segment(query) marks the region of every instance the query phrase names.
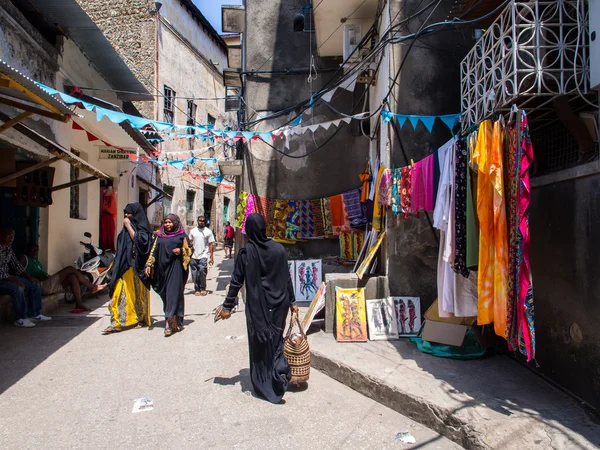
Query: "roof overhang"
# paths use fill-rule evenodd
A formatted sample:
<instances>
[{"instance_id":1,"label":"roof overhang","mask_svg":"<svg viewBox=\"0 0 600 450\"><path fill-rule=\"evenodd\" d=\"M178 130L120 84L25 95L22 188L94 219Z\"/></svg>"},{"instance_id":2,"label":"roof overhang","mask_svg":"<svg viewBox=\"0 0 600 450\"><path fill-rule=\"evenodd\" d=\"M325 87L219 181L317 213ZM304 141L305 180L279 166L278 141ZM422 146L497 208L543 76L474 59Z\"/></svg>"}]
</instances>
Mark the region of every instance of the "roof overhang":
<instances>
[{"instance_id":1,"label":"roof overhang","mask_svg":"<svg viewBox=\"0 0 600 450\"><path fill-rule=\"evenodd\" d=\"M76 0L35 0L35 6L46 18L50 23L58 25L65 34L76 43L102 76L109 82L113 89L123 91L118 95L122 100L133 101L150 101L155 99L132 72L101 31L81 7Z\"/></svg>"},{"instance_id":2,"label":"roof overhang","mask_svg":"<svg viewBox=\"0 0 600 450\"><path fill-rule=\"evenodd\" d=\"M320 57L337 57L343 55L343 43L344 23L353 24L361 24L363 36L371 26L375 19L379 0L312 0L314 21L314 26L316 34L316 43Z\"/></svg>"},{"instance_id":3,"label":"roof overhang","mask_svg":"<svg viewBox=\"0 0 600 450\"><path fill-rule=\"evenodd\" d=\"M222 175L227 176L242 176L243 164L242 160L219 160L218 163L219 169Z\"/></svg>"},{"instance_id":4,"label":"roof overhang","mask_svg":"<svg viewBox=\"0 0 600 450\"><path fill-rule=\"evenodd\" d=\"M73 113L71 109L65 104L42 89L30 78L20 72L1 59L0 60L0 103L22 110L30 115L35 114L64 122L68 121Z\"/></svg>"}]
</instances>

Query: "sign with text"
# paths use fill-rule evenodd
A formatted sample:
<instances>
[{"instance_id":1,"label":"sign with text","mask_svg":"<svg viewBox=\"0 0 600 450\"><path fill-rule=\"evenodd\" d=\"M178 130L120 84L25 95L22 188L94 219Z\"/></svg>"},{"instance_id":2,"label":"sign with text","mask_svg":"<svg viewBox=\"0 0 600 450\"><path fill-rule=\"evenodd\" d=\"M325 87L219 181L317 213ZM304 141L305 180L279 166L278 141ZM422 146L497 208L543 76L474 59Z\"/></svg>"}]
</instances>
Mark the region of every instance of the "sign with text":
<instances>
[{"instance_id":1,"label":"sign with text","mask_svg":"<svg viewBox=\"0 0 600 450\"><path fill-rule=\"evenodd\" d=\"M121 160L125 160L129 159L128 154L118 149L110 147L99 147L99 159L108 159ZM134 152L130 152L128 153L134 154Z\"/></svg>"}]
</instances>

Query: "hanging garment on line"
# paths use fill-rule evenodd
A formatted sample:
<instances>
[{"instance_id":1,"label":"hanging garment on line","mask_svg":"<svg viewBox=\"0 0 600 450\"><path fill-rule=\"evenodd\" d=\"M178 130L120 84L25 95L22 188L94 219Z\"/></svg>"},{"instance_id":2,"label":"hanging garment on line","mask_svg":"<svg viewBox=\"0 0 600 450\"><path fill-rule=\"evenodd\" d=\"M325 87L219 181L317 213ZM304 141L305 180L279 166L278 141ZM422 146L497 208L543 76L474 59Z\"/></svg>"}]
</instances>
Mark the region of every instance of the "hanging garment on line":
<instances>
[{"instance_id":1,"label":"hanging garment on line","mask_svg":"<svg viewBox=\"0 0 600 450\"><path fill-rule=\"evenodd\" d=\"M380 205L379 200L381 193L380 186L383 175L385 168L381 165L379 169L377 178L376 185L375 197L373 201L373 220L372 222L374 230L379 232L384 229L385 217L386 208Z\"/></svg>"},{"instance_id":2,"label":"hanging garment on line","mask_svg":"<svg viewBox=\"0 0 600 450\"><path fill-rule=\"evenodd\" d=\"M455 233L455 245L454 264L453 269L458 273L464 277L469 277L469 272L466 261L467 245L467 171L468 171L466 142L460 138L456 143L455 148L455 157L454 161L455 171L454 191L456 212L454 225Z\"/></svg>"},{"instance_id":3,"label":"hanging garment on line","mask_svg":"<svg viewBox=\"0 0 600 450\"><path fill-rule=\"evenodd\" d=\"M384 206L391 206L392 202L392 169L384 169L381 179L379 187L380 190L379 195L379 205Z\"/></svg>"},{"instance_id":4,"label":"hanging garment on line","mask_svg":"<svg viewBox=\"0 0 600 450\"><path fill-rule=\"evenodd\" d=\"M466 209L467 223L466 221L467 237L466 264L468 269L473 270L478 270L479 244L479 226L476 212L477 172L472 167L472 155L476 146L477 138L477 132L470 134L467 140L469 160L467 171L467 198Z\"/></svg>"},{"instance_id":5,"label":"hanging garment on line","mask_svg":"<svg viewBox=\"0 0 600 450\"><path fill-rule=\"evenodd\" d=\"M411 183L412 167L408 166L401 169L400 191L400 195L401 209L404 214L404 218L407 218L411 210Z\"/></svg>"}]
</instances>

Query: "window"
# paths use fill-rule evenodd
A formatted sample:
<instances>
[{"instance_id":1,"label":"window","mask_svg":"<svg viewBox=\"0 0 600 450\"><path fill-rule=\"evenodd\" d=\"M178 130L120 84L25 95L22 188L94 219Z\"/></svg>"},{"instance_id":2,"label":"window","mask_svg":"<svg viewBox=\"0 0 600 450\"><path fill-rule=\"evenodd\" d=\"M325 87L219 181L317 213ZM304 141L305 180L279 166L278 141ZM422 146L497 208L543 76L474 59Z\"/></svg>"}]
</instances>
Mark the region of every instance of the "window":
<instances>
[{"instance_id":1,"label":"window","mask_svg":"<svg viewBox=\"0 0 600 450\"><path fill-rule=\"evenodd\" d=\"M194 226L194 215L195 213L194 204L196 192L191 190L187 190L186 195L186 220L188 226Z\"/></svg>"},{"instance_id":2,"label":"window","mask_svg":"<svg viewBox=\"0 0 600 450\"><path fill-rule=\"evenodd\" d=\"M187 125L191 127L195 125L196 121L195 120L196 116L197 106L193 101L188 101L187 110ZM193 150L195 145L195 140L192 136L192 138L188 139L189 150ZM195 130L192 128L188 130L191 135L195 134Z\"/></svg>"},{"instance_id":3,"label":"window","mask_svg":"<svg viewBox=\"0 0 600 450\"><path fill-rule=\"evenodd\" d=\"M74 219L87 220L87 184L79 184L70 187L69 217ZM70 182L75 182L81 179L80 176L80 169L70 165ZM72 153L80 157L85 160L86 156L74 149L71 149Z\"/></svg>"},{"instance_id":4,"label":"window","mask_svg":"<svg viewBox=\"0 0 600 450\"><path fill-rule=\"evenodd\" d=\"M207 124L211 129L211 125L214 126L216 122L216 120L212 115L208 114L207 115Z\"/></svg>"},{"instance_id":5,"label":"window","mask_svg":"<svg viewBox=\"0 0 600 450\"><path fill-rule=\"evenodd\" d=\"M174 116L175 102L176 92L171 88L165 85L164 88L164 107L163 111L164 115L164 121L170 123L174 123Z\"/></svg>"},{"instance_id":6,"label":"window","mask_svg":"<svg viewBox=\"0 0 600 450\"><path fill-rule=\"evenodd\" d=\"M163 218L165 217L172 212L172 198L174 191L174 187L168 186L163 186L163 189L166 193L171 195L171 197L165 196L164 197L162 201L163 214Z\"/></svg>"}]
</instances>

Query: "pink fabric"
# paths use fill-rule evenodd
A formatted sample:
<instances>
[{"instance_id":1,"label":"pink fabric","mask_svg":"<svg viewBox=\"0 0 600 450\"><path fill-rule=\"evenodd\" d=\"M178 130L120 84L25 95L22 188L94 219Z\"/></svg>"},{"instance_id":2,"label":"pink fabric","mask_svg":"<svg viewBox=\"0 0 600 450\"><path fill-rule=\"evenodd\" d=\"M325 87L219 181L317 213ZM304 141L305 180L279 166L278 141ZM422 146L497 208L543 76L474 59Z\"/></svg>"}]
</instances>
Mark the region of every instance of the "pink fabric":
<instances>
[{"instance_id":1,"label":"pink fabric","mask_svg":"<svg viewBox=\"0 0 600 450\"><path fill-rule=\"evenodd\" d=\"M251 214L254 212L255 201L255 197L253 194L249 194L246 201L246 210L244 219L241 231L241 233L246 234L245 230L246 218Z\"/></svg>"},{"instance_id":2,"label":"pink fabric","mask_svg":"<svg viewBox=\"0 0 600 450\"><path fill-rule=\"evenodd\" d=\"M422 196L421 193L422 188L421 181L421 177L422 161L418 161L413 165L411 173L411 212L416 213L423 209L423 205L421 201Z\"/></svg>"},{"instance_id":3,"label":"pink fabric","mask_svg":"<svg viewBox=\"0 0 600 450\"><path fill-rule=\"evenodd\" d=\"M392 202L392 173L391 169L385 169L382 175L380 185L379 204L383 206L391 206Z\"/></svg>"},{"instance_id":4,"label":"pink fabric","mask_svg":"<svg viewBox=\"0 0 600 450\"><path fill-rule=\"evenodd\" d=\"M434 156L433 154L422 160L421 171L421 178L423 183L422 190L422 195L424 199L424 203L423 206L425 211L433 211L434 207L434 165L435 163Z\"/></svg>"}]
</instances>

